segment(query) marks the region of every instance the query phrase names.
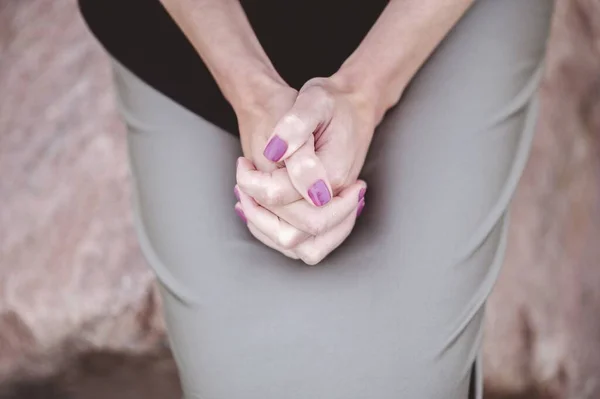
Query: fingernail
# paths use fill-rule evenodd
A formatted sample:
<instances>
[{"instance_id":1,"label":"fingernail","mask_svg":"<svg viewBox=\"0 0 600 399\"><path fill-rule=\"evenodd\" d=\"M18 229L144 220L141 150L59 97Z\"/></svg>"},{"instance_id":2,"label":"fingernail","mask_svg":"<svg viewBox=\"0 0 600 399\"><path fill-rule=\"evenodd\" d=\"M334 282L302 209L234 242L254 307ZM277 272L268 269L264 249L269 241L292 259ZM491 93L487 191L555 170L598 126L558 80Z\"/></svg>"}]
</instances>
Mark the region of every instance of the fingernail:
<instances>
[{"instance_id":1,"label":"fingernail","mask_svg":"<svg viewBox=\"0 0 600 399\"><path fill-rule=\"evenodd\" d=\"M235 208L235 211L236 213L244 223L247 223L247 220L244 213L241 209Z\"/></svg>"},{"instance_id":2,"label":"fingernail","mask_svg":"<svg viewBox=\"0 0 600 399\"><path fill-rule=\"evenodd\" d=\"M362 188L359 193L359 196L358 201L360 202L365 197L366 189L367 188Z\"/></svg>"},{"instance_id":3,"label":"fingernail","mask_svg":"<svg viewBox=\"0 0 600 399\"><path fill-rule=\"evenodd\" d=\"M322 206L326 204L331 200L331 196L326 184L323 180L319 180L313 184L308 190L308 194L311 199L316 206Z\"/></svg>"},{"instance_id":4,"label":"fingernail","mask_svg":"<svg viewBox=\"0 0 600 399\"><path fill-rule=\"evenodd\" d=\"M239 192L237 187L234 187L234 194L238 201L240 201L240 197Z\"/></svg>"},{"instance_id":5,"label":"fingernail","mask_svg":"<svg viewBox=\"0 0 600 399\"><path fill-rule=\"evenodd\" d=\"M363 200L362 199L358 206L357 211L357 216L358 218L361 214L363 210L365 205L365 201Z\"/></svg>"},{"instance_id":6,"label":"fingernail","mask_svg":"<svg viewBox=\"0 0 600 399\"><path fill-rule=\"evenodd\" d=\"M278 136L274 136L267 145L263 153L264 156L271 161L276 162L280 160L286 152L288 147L287 143Z\"/></svg>"}]
</instances>

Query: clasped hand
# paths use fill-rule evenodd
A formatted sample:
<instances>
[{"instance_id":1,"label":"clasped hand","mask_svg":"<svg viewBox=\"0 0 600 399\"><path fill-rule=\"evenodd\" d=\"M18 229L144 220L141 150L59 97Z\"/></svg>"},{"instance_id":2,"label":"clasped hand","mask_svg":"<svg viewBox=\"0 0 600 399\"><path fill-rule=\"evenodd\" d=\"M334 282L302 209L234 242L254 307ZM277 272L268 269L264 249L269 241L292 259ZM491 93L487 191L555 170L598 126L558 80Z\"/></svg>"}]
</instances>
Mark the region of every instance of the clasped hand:
<instances>
[{"instance_id":1,"label":"clasped hand","mask_svg":"<svg viewBox=\"0 0 600 399\"><path fill-rule=\"evenodd\" d=\"M375 121L367 101L332 78L316 78L307 82L298 92L287 86L276 89L265 103L237 112L244 157L238 158L235 194L238 200L234 208L255 237L263 243L291 258L300 259L310 265L316 265L348 237L365 205L366 182L358 180L375 127Z\"/></svg>"}]
</instances>

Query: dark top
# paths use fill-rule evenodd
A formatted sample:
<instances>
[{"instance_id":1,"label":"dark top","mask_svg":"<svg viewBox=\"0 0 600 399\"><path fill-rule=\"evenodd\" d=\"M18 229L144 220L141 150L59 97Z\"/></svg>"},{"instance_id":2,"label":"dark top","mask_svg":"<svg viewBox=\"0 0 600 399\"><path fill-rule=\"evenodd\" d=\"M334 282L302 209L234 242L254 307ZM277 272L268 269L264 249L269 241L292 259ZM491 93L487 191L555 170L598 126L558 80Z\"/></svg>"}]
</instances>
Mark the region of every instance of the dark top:
<instances>
[{"instance_id":1,"label":"dark top","mask_svg":"<svg viewBox=\"0 0 600 399\"><path fill-rule=\"evenodd\" d=\"M228 131L237 134L237 122L231 106L227 103L200 57L158 0L79 0L80 9L90 29L113 57L150 85L188 109ZM293 87L299 89L309 78L328 76L334 73L359 44L387 4L387 0L241 0L242 5L258 38L280 75Z\"/></svg>"}]
</instances>

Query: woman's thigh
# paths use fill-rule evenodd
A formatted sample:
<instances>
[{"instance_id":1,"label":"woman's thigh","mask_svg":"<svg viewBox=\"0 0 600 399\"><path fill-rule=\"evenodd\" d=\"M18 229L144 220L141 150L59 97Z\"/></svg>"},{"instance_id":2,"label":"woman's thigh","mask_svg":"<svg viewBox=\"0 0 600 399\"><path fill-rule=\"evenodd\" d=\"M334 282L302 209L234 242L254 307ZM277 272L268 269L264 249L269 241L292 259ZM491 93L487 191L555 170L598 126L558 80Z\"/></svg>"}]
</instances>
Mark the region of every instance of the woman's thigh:
<instances>
[{"instance_id":1,"label":"woman's thigh","mask_svg":"<svg viewBox=\"0 0 600 399\"><path fill-rule=\"evenodd\" d=\"M479 0L421 70L397 107L390 111L376 133L362 176L369 185L365 210L348 240L318 266L310 267L284 257L254 240L234 213L235 158L240 155L238 140L162 96L119 65L114 66L120 108L127 123L131 165L136 194L136 222L142 248L162 284L169 335L187 399L307 399L395 399L399 398L466 399L470 369L478 352L484 303L502 263L506 232L506 210L523 168L532 138L535 116L535 96L553 2L546 0Z\"/></svg>"}]
</instances>

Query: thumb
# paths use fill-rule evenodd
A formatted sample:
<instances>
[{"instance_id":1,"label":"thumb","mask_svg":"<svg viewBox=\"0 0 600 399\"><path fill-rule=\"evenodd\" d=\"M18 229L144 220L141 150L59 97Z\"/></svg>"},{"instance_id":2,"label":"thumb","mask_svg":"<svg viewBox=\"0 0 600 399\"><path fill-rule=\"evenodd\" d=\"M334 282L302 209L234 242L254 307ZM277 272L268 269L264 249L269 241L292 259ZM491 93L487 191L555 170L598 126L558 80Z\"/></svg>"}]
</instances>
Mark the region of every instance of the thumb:
<instances>
[{"instance_id":1,"label":"thumb","mask_svg":"<svg viewBox=\"0 0 600 399\"><path fill-rule=\"evenodd\" d=\"M275 126L274 131L270 137L264 150L263 155L269 160L273 162L278 162L287 159L309 140L314 133L329 120L332 107L325 97L321 98L315 95L309 90L299 94L293 106L279 121Z\"/></svg>"},{"instance_id":2,"label":"thumb","mask_svg":"<svg viewBox=\"0 0 600 399\"><path fill-rule=\"evenodd\" d=\"M305 143L285 161L285 163L289 178L296 191L302 195L306 200L318 207L323 206L330 202L333 193L325 168L322 163L315 153L313 136L309 136L309 140Z\"/></svg>"}]
</instances>

